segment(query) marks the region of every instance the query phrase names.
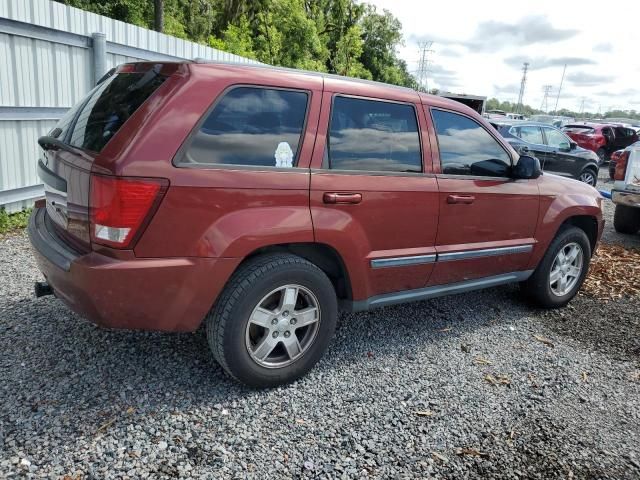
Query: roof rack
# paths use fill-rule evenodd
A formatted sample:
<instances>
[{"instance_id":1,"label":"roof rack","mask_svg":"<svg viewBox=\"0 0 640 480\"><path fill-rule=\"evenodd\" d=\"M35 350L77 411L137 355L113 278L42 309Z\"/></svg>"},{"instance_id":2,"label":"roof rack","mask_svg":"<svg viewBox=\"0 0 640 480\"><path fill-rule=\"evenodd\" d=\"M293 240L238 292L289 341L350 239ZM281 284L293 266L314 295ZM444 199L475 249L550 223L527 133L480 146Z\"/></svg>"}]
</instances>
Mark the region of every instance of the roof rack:
<instances>
[{"instance_id":1,"label":"roof rack","mask_svg":"<svg viewBox=\"0 0 640 480\"><path fill-rule=\"evenodd\" d=\"M317 77L333 79L370 85L374 85L391 88L399 89L410 92L418 92L414 89L407 87L370 80L344 76L340 75L321 72L276 66L260 63L248 63L228 61L210 60L198 57L192 61L197 64L213 64L228 65L251 68L259 68L285 72L303 74Z\"/></svg>"}]
</instances>

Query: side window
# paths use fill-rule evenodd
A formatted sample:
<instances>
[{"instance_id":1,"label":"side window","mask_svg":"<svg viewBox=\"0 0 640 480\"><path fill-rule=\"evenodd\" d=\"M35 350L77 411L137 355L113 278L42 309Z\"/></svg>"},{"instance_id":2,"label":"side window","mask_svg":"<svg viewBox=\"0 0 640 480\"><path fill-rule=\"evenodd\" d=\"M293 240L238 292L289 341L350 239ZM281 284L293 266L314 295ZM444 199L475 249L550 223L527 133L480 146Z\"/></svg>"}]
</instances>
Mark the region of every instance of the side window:
<instances>
[{"instance_id":1,"label":"side window","mask_svg":"<svg viewBox=\"0 0 640 480\"><path fill-rule=\"evenodd\" d=\"M570 140L563 134L557 130L549 128L545 128L545 133L547 140L548 147L549 146L558 148L562 146L566 146L570 144Z\"/></svg>"},{"instance_id":2,"label":"side window","mask_svg":"<svg viewBox=\"0 0 640 480\"><path fill-rule=\"evenodd\" d=\"M419 134L415 109L410 105L337 96L334 100L331 115L328 156L330 169L403 172L422 172L422 165Z\"/></svg>"},{"instance_id":3,"label":"side window","mask_svg":"<svg viewBox=\"0 0 640 480\"><path fill-rule=\"evenodd\" d=\"M501 145L479 124L467 117L455 113L437 110L431 110L436 130L439 145L442 173L457 175L504 177L509 175L511 163L510 157Z\"/></svg>"},{"instance_id":4,"label":"side window","mask_svg":"<svg viewBox=\"0 0 640 480\"><path fill-rule=\"evenodd\" d=\"M533 144L543 145L544 143L540 127L534 126L521 126L517 127L512 127L511 133L520 138L524 141Z\"/></svg>"},{"instance_id":5,"label":"side window","mask_svg":"<svg viewBox=\"0 0 640 480\"><path fill-rule=\"evenodd\" d=\"M228 92L217 104L195 135L186 152L183 162L206 165L229 165L293 167L297 165L299 148L306 114L308 94L303 92L254 87L238 87Z\"/></svg>"}]
</instances>

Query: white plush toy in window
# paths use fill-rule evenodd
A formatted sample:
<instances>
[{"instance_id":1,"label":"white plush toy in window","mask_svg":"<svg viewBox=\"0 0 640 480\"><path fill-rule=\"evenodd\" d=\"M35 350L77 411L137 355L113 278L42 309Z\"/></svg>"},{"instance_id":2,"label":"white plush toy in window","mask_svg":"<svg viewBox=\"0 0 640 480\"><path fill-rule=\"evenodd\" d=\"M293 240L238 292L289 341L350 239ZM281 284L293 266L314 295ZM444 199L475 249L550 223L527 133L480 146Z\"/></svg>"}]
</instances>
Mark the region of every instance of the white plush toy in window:
<instances>
[{"instance_id":1,"label":"white plush toy in window","mask_svg":"<svg viewBox=\"0 0 640 480\"><path fill-rule=\"evenodd\" d=\"M293 167L293 152L288 142L280 142L275 152L276 167L282 167L289 168Z\"/></svg>"}]
</instances>

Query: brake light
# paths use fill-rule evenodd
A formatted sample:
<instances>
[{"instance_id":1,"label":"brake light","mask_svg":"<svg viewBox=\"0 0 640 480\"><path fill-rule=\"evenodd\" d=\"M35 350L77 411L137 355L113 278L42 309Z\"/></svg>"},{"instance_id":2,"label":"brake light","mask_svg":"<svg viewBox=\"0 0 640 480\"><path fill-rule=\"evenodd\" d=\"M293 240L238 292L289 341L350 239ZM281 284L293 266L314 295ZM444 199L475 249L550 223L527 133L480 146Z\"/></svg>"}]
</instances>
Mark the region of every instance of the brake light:
<instances>
[{"instance_id":1,"label":"brake light","mask_svg":"<svg viewBox=\"0 0 640 480\"><path fill-rule=\"evenodd\" d=\"M168 181L164 179L152 178L118 177L91 174L90 203L91 237L92 242L116 248L131 248L146 224L154 213L168 185Z\"/></svg>"},{"instance_id":2,"label":"brake light","mask_svg":"<svg viewBox=\"0 0 640 480\"><path fill-rule=\"evenodd\" d=\"M630 155L630 151L623 151L616 161L614 177L614 180L624 180L626 173L627 166Z\"/></svg>"}]
</instances>

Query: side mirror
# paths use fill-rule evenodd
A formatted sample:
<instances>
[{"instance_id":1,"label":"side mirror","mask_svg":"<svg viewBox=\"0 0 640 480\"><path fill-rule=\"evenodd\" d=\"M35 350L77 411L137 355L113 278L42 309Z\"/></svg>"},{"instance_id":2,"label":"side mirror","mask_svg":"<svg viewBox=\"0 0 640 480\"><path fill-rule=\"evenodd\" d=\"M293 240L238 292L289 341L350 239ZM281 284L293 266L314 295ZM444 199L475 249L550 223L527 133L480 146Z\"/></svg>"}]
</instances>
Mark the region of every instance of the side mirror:
<instances>
[{"instance_id":1,"label":"side mirror","mask_svg":"<svg viewBox=\"0 0 640 480\"><path fill-rule=\"evenodd\" d=\"M542 173L542 169L539 160L535 157L525 155L521 155L518 161L513 169L512 177L516 179L535 179L539 177Z\"/></svg>"},{"instance_id":2,"label":"side mirror","mask_svg":"<svg viewBox=\"0 0 640 480\"><path fill-rule=\"evenodd\" d=\"M572 141L570 143L570 150L575 150L578 146L578 144L576 142Z\"/></svg>"},{"instance_id":3,"label":"side mirror","mask_svg":"<svg viewBox=\"0 0 640 480\"><path fill-rule=\"evenodd\" d=\"M561 142L559 145L559 150L565 152L567 152L571 150L571 146L569 142Z\"/></svg>"}]
</instances>

